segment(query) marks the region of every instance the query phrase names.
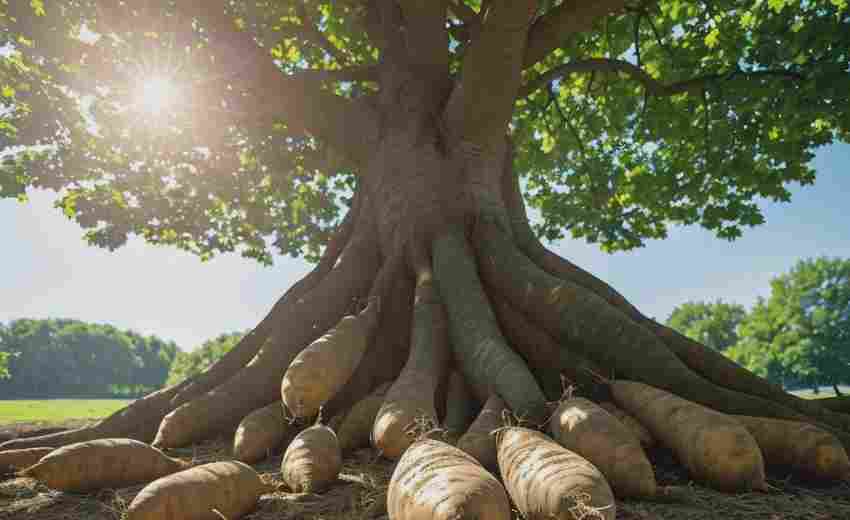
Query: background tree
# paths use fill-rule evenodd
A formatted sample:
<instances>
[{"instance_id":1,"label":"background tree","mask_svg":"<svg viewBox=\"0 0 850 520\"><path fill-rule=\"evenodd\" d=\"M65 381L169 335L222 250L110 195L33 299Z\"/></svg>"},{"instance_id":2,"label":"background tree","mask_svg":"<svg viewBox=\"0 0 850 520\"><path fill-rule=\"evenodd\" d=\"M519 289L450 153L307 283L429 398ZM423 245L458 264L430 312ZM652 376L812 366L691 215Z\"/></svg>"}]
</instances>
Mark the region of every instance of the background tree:
<instances>
[{"instance_id":1,"label":"background tree","mask_svg":"<svg viewBox=\"0 0 850 520\"><path fill-rule=\"evenodd\" d=\"M238 343L246 333L239 332L221 334L210 340L206 341L200 346L189 352L181 351L177 353L168 375L167 384L172 385L181 382L190 377L199 375L220 359Z\"/></svg>"},{"instance_id":2,"label":"background tree","mask_svg":"<svg viewBox=\"0 0 850 520\"><path fill-rule=\"evenodd\" d=\"M674 308L666 322L667 326L709 347L721 352L738 342L737 328L746 315L744 307L738 304L730 304L719 300L713 303L697 302L687 302Z\"/></svg>"},{"instance_id":3,"label":"background tree","mask_svg":"<svg viewBox=\"0 0 850 520\"><path fill-rule=\"evenodd\" d=\"M811 386L832 385L836 393L840 395L838 384L850 382L850 260L824 257L800 261L787 273L771 280L771 294L767 300L759 300L751 313L741 326L741 344L728 351L731 357L757 373L785 383Z\"/></svg>"},{"instance_id":4,"label":"background tree","mask_svg":"<svg viewBox=\"0 0 850 520\"><path fill-rule=\"evenodd\" d=\"M150 336L146 337L133 332L123 332L109 325L91 324L75 320L61 319L36 320L20 319L0 327L0 352L9 359L9 378L0 381L0 393L5 397L33 397L90 396L95 397L137 395L159 388L164 384L169 367L177 352L176 344Z\"/></svg>"},{"instance_id":5,"label":"background tree","mask_svg":"<svg viewBox=\"0 0 850 520\"><path fill-rule=\"evenodd\" d=\"M698 224L729 240L763 221L758 200L788 200L787 182L813 183L810 161L815 147L850 137L850 17L845 0L801 2L599 1L246 1L214 0L160 1L77 0L66 2L4 2L3 129L8 136L0 195L23 197L28 186L63 190L59 208L85 228L89 242L115 249L133 233L153 243L176 245L202 257L233 250L267 263L273 250L319 260L314 271L294 286L244 339L206 372L139 401L88 429L6 445L54 445L101 436L133 436L167 447L188 444L234 425L247 413L280 398L280 378L300 350L370 301L379 318L368 326L369 346L356 369L326 408L330 414L400 373L413 336L431 349L449 341L455 364L481 396L497 391L516 414L542 418L546 400L538 382L540 370L556 366L573 378L582 359L624 377L644 381L725 412L809 419L848 439L846 418L791 396L704 346L648 319L605 283L547 250L537 240L571 234L613 250L639 247L647 238L664 238L670 225ZM541 219L531 229L524 203L538 209ZM519 329L532 331L549 342L529 344Z\"/></svg>"}]
</instances>

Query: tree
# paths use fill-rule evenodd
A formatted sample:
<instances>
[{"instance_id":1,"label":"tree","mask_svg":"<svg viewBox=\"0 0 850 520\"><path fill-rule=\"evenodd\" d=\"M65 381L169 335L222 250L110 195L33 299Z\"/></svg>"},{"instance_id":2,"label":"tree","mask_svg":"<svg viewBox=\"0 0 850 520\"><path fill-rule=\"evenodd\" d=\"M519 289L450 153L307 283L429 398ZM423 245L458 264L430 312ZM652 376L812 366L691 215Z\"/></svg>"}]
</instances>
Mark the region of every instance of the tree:
<instances>
[{"instance_id":1,"label":"tree","mask_svg":"<svg viewBox=\"0 0 850 520\"><path fill-rule=\"evenodd\" d=\"M771 293L768 299L759 301L751 314L741 326L741 345L732 350L733 357L752 370L775 378L816 387L826 384L833 386L837 396L841 394L837 385L850 381L850 260L823 257L800 261L787 273L771 280Z\"/></svg>"},{"instance_id":2,"label":"tree","mask_svg":"<svg viewBox=\"0 0 850 520\"><path fill-rule=\"evenodd\" d=\"M728 304L719 300L713 303L697 302L687 302L675 308L668 319L666 325L690 338L700 342L709 347L721 352L738 342L737 328L746 315L744 307L737 304Z\"/></svg>"},{"instance_id":3,"label":"tree","mask_svg":"<svg viewBox=\"0 0 850 520\"><path fill-rule=\"evenodd\" d=\"M583 237L609 250L636 248L649 238L662 238L673 224L699 224L730 240L763 221L758 200L789 200L788 182L813 183L815 174L809 165L815 147L850 137L850 80L846 68L850 37L847 2L551 1L200 1L130 3L111 0L77 0L59 3L13 2L5 6L4 35L13 48L4 61L5 130L10 136L1 194L24 197L28 186L63 190L59 208L85 228L90 243L116 249L131 235L195 252L203 258L232 250L268 263L274 250L318 260L314 270L290 289L250 333L206 372L146 397L89 429L4 446L55 445L102 436L133 436L166 447L188 444L233 426L249 412L280 398L280 379L295 356L350 313L379 310L365 354L343 388L325 407L330 415L399 374L412 341L450 342L455 364L480 395L498 391L516 414L543 419L546 398L538 382L555 368L575 381L588 379L575 368L586 361L620 377L645 381L724 412L810 419L848 440L848 419L788 394L709 349L645 317L607 284L546 249L537 238ZM526 202L541 213L533 227L526 216ZM521 329L549 340L531 344Z\"/></svg>"},{"instance_id":4,"label":"tree","mask_svg":"<svg viewBox=\"0 0 850 520\"><path fill-rule=\"evenodd\" d=\"M167 384L171 385L179 383L190 377L197 376L210 367L228 352L244 337L246 333L227 333L220 335L213 339L206 341L200 346L190 352L179 352L173 362L168 375Z\"/></svg>"},{"instance_id":5,"label":"tree","mask_svg":"<svg viewBox=\"0 0 850 520\"><path fill-rule=\"evenodd\" d=\"M161 387L177 350L176 344L151 336L143 336L133 332L120 331L113 326L87 323L76 320L62 319L33 320L19 318L0 328L0 355L9 359L9 378L0 381L0 394L7 397L34 397L139 395Z\"/></svg>"}]
</instances>

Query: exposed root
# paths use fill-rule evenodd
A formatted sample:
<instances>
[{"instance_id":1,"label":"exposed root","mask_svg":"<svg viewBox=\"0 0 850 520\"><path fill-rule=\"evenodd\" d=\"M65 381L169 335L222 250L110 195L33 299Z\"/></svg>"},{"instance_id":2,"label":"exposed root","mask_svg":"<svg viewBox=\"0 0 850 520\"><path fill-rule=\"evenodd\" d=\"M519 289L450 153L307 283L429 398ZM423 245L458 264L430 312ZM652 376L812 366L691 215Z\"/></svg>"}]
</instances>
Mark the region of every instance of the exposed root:
<instances>
[{"instance_id":1,"label":"exposed root","mask_svg":"<svg viewBox=\"0 0 850 520\"><path fill-rule=\"evenodd\" d=\"M267 341L252 361L226 382L210 392L179 407L163 419L153 444L162 447L179 447L204 438L218 431L232 428L250 412L279 399L280 379L292 360L304 347L338 322L340 318L351 310L351 304L365 295L371 286L379 266L379 257L371 226L364 226L348 245L338 264L313 291L287 309L286 322L292 327Z\"/></svg>"},{"instance_id":2,"label":"exposed root","mask_svg":"<svg viewBox=\"0 0 850 520\"><path fill-rule=\"evenodd\" d=\"M232 376L248 363L257 353L269 337L279 333L286 324L285 318L286 308L313 290L331 270L351 237L359 210L361 197L356 194L352 208L346 215L339 228L328 243L317 266L307 275L293 285L275 304L271 310L255 328L240 340L238 344L207 370L192 381L172 399L172 404L176 407L216 387Z\"/></svg>"},{"instance_id":3,"label":"exposed root","mask_svg":"<svg viewBox=\"0 0 850 520\"><path fill-rule=\"evenodd\" d=\"M553 276L575 283L593 292L636 322L655 333L687 366L713 383L739 392L758 396L812 417L838 428L850 429L850 417L837 416L821 408L818 403L800 398L786 392L780 387L754 374L717 352L647 317L610 285L546 248L539 242L529 224L517 179L512 170L512 159L506 162L506 168L503 180L503 190L511 217L514 238L519 248L542 269Z\"/></svg>"},{"instance_id":4,"label":"exposed root","mask_svg":"<svg viewBox=\"0 0 850 520\"><path fill-rule=\"evenodd\" d=\"M515 350L519 352L529 364L550 401L558 399L562 391L562 375L572 383L578 385L582 394L597 400L605 399L608 394L607 388L596 380L592 374L602 372L597 365L585 357L574 352L568 345L560 344L545 331L531 323L521 312L514 309L505 299L490 291L491 298L494 302L493 307L503 332Z\"/></svg>"},{"instance_id":5,"label":"exposed root","mask_svg":"<svg viewBox=\"0 0 850 520\"><path fill-rule=\"evenodd\" d=\"M449 319L449 330L455 359L467 380L474 387L486 389L487 393L498 393L514 412L541 420L545 414L545 398L537 382L522 359L506 342L499 329L498 323L479 279L473 253L462 231L456 228L446 232L433 243L433 257L434 272Z\"/></svg>"},{"instance_id":6,"label":"exposed root","mask_svg":"<svg viewBox=\"0 0 850 520\"><path fill-rule=\"evenodd\" d=\"M745 415L756 415L812 422L809 418L792 409L756 396L737 392L711 383L686 366L656 335L636 323L594 293L574 283L553 277L539 268L524 255L493 225L481 222L476 238L482 274L486 281L507 298L525 310L527 316L554 336L568 342L584 355L630 379L646 382L720 411Z\"/></svg>"}]
</instances>

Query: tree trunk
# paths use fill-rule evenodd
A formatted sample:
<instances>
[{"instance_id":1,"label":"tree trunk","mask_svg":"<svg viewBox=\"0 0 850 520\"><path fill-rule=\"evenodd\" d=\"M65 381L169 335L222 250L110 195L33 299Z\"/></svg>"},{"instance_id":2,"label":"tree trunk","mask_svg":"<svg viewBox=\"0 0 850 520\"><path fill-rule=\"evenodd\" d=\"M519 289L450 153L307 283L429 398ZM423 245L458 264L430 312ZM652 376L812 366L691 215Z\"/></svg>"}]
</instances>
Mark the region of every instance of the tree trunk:
<instances>
[{"instance_id":1,"label":"tree trunk","mask_svg":"<svg viewBox=\"0 0 850 520\"><path fill-rule=\"evenodd\" d=\"M702 346L645 317L611 287L544 248L531 233L513 171L511 142L505 140L484 150L448 134L435 116L449 95L443 88L409 88L418 76L416 70L394 84L405 86L405 96L382 95L383 134L359 179L354 206L314 271L289 290L236 348L202 374L180 384L150 394L91 427L26 439L15 439L0 445L0 450L62 445L102 437L130 437L168 448L188 445L233 428L247 414L280 398L281 379L296 355L348 315L356 313L368 299L377 299L380 315L362 359L337 395L324 404L327 418L398 375L408 357L416 273L433 273L436 284L432 303L445 307L455 365L482 402L489 394L498 392L515 414L537 424L545 418L546 400L559 396L562 379L578 386L577 392L598 400L607 397L606 377L623 377L643 381L724 412L808 421L829 429L849 447L848 416L796 398ZM845 409L843 400L833 408Z\"/></svg>"}]
</instances>

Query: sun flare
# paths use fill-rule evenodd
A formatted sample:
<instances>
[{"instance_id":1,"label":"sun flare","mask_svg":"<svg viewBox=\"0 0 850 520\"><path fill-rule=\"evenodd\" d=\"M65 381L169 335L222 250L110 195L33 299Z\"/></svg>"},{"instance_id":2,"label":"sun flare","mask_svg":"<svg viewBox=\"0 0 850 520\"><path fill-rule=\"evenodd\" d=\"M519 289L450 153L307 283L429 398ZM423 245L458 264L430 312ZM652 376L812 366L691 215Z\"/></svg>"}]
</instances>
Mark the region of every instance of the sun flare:
<instances>
[{"instance_id":1,"label":"sun flare","mask_svg":"<svg viewBox=\"0 0 850 520\"><path fill-rule=\"evenodd\" d=\"M179 90L177 86L171 79L161 76L154 76L142 82L138 90L136 104L139 109L151 115L159 115L171 109L176 103L179 97Z\"/></svg>"}]
</instances>

